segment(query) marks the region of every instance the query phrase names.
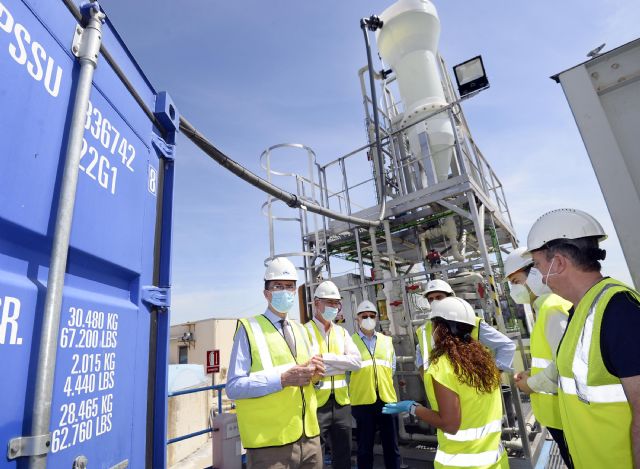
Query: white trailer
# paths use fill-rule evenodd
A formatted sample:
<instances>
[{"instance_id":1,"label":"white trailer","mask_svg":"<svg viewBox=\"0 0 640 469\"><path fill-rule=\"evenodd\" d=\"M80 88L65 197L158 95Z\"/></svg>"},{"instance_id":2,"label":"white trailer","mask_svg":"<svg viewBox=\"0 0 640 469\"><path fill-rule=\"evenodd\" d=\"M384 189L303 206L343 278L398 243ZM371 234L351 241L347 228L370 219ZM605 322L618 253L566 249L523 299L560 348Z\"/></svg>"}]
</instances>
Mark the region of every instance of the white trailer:
<instances>
[{"instance_id":1,"label":"white trailer","mask_svg":"<svg viewBox=\"0 0 640 469\"><path fill-rule=\"evenodd\" d=\"M640 38L551 77L561 84L579 129L611 216L636 288L640 287L640 244L638 238L640 210Z\"/></svg>"}]
</instances>

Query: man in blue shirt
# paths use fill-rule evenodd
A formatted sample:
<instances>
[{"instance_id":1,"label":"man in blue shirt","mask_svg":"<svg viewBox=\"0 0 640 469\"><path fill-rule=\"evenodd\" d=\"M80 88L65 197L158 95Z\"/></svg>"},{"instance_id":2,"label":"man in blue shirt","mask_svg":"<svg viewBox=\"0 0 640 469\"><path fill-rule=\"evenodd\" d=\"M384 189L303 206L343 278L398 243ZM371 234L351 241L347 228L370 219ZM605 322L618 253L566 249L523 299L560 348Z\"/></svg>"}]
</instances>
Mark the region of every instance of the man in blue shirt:
<instances>
[{"instance_id":1,"label":"man in blue shirt","mask_svg":"<svg viewBox=\"0 0 640 469\"><path fill-rule=\"evenodd\" d=\"M396 366L396 357L391 337L376 332L377 309L372 302L365 300L359 304L357 309L358 331L352 336L361 354L362 361L360 370L352 373L350 385L351 409L357 424L358 469L373 469L373 454L375 434L379 430L383 453L385 469L400 469L400 463L397 430L398 426L395 416L382 414L382 409L385 403L393 402L397 400L393 382Z\"/></svg>"},{"instance_id":2,"label":"man in blue shirt","mask_svg":"<svg viewBox=\"0 0 640 469\"><path fill-rule=\"evenodd\" d=\"M248 435L252 441L276 440L276 443L258 444L247 451L247 464L248 468L277 467L291 467L313 469L322 469L322 453L318 434L309 434L308 422L312 421L317 429L317 417L315 413L315 393L312 387L314 406L313 416L308 415L305 399L309 384L321 378L325 371L321 356L313 356L305 363L296 364L296 357L304 347L309 351L306 355L311 356L311 348L306 331L297 321L288 318L287 314L295 302L297 274L295 266L286 258L277 258L269 263L264 277L265 283L264 295L268 302L268 306L263 315L240 322L234 338L230 360L226 392L229 399L238 400L238 412L241 435ZM302 430L300 438L290 443L285 443L286 428L274 428L275 423L265 423L261 429L252 428L251 418L244 421L249 423L244 429L240 413L240 401L245 400L249 403L281 391L289 386L298 388L301 399ZM269 346L274 343L279 351L288 346L292 356L286 366L265 366L265 362L271 362L273 356ZM272 422L271 417L285 413L298 402L297 397L295 402L275 402L283 406L282 410L258 406L259 410L252 413L264 412L261 421ZM261 370L252 372L252 346L254 356L259 356L263 366ZM281 336L274 337L261 333L261 327L275 328ZM243 436L243 443L247 448L247 444ZM245 330L250 323L249 331Z\"/></svg>"},{"instance_id":3,"label":"man in blue shirt","mask_svg":"<svg viewBox=\"0 0 640 469\"><path fill-rule=\"evenodd\" d=\"M484 321L480 321L479 328L479 341L491 350L495 357L496 365L500 371L513 372L512 365L516 347L512 340L488 324ZM430 280L427 284L425 295L430 304L436 300L441 300L449 296L455 296L454 292L450 285L443 280L438 279L434 280ZM421 378L423 376L424 366L424 362L419 343L416 343L416 359L415 366L419 369ZM415 333L421 333L421 328Z\"/></svg>"}]
</instances>

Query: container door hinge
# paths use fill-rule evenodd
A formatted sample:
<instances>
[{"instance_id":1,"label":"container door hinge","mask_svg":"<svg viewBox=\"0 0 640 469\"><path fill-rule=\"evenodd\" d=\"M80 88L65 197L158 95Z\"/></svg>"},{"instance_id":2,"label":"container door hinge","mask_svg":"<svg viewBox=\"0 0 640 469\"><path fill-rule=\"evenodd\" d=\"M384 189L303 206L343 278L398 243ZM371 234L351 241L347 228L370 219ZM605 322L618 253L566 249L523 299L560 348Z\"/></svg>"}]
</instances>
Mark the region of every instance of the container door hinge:
<instances>
[{"instance_id":1,"label":"container door hinge","mask_svg":"<svg viewBox=\"0 0 640 469\"><path fill-rule=\"evenodd\" d=\"M8 459L12 460L20 457L44 455L50 452L51 444L51 435L49 432L48 434L35 436L21 437L14 438L9 441L8 448Z\"/></svg>"},{"instance_id":2,"label":"container door hinge","mask_svg":"<svg viewBox=\"0 0 640 469\"><path fill-rule=\"evenodd\" d=\"M152 134L152 145L156 152L159 158L172 161L174 160L175 145L167 143L163 138L155 134Z\"/></svg>"},{"instance_id":3,"label":"container door hinge","mask_svg":"<svg viewBox=\"0 0 640 469\"><path fill-rule=\"evenodd\" d=\"M148 286L142 286L142 301L148 304L156 306L162 309L168 309L170 305L170 287L159 287L150 285Z\"/></svg>"}]
</instances>

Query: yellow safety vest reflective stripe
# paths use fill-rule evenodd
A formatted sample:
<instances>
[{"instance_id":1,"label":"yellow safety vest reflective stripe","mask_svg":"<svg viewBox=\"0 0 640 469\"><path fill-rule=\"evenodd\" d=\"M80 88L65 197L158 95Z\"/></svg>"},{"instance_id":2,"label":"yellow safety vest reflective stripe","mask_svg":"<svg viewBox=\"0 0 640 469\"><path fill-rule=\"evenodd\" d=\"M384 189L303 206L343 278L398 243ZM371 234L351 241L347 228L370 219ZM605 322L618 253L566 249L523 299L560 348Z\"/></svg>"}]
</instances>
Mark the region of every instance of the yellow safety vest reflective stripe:
<instances>
[{"instance_id":1,"label":"yellow safety vest reflective stripe","mask_svg":"<svg viewBox=\"0 0 640 469\"><path fill-rule=\"evenodd\" d=\"M459 381L448 356L443 354L436 362L431 364L425 376L428 400L437 412L439 408L435 393L433 381L435 380L458 395L460 401L461 417L461 425L457 433L451 434L441 430L437 430L438 446L433 465L437 468L452 468L456 467L475 468L508 468L508 459L501 442L502 418L502 404L499 385L492 392L481 394L474 388Z\"/></svg>"},{"instance_id":2,"label":"yellow safety vest reflective stripe","mask_svg":"<svg viewBox=\"0 0 640 469\"><path fill-rule=\"evenodd\" d=\"M351 378L349 384L349 392L352 406L374 404L378 398L386 403L397 402L396 393L393 384L393 373L392 364L394 353L392 338L376 332L376 343L373 356L370 352L358 333L354 333L352 337L361 355L362 361L360 370L351 373Z\"/></svg>"},{"instance_id":3,"label":"yellow safety vest reflective stripe","mask_svg":"<svg viewBox=\"0 0 640 469\"><path fill-rule=\"evenodd\" d=\"M262 397L236 400L236 408L242 445L246 448L260 448L285 445L296 441L304 435L311 437L319 435L319 427L317 417L317 401L313 384L302 387L288 386L277 392ZM311 356L311 347L306 330L297 321L289 320L296 344L296 357L294 358L283 336L263 314L252 318L239 320L247 334L251 352L252 362L250 373L274 369L283 372L298 364L307 362Z\"/></svg>"},{"instance_id":4,"label":"yellow safety vest reflective stripe","mask_svg":"<svg viewBox=\"0 0 640 469\"><path fill-rule=\"evenodd\" d=\"M537 298L533 305L537 313L534 327L531 334L530 343L532 361L531 376L538 374L553 362L553 351L547 339L545 331L550 317L559 312L567 316L572 304L556 294L546 294ZM530 395L533 413L541 425L557 429L562 429L558 400L557 394L541 393L536 392Z\"/></svg>"},{"instance_id":5,"label":"yellow safety vest reflective stripe","mask_svg":"<svg viewBox=\"0 0 640 469\"><path fill-rule=\"evenodd\" d=\"M306 323L305 326L308 331L314 354L332 353L338 355L344 355L345 349L345 339L347 335L347 331L340 326L333 324L327 333L327 337L330 341L328 346L316 323L313 320ZM345 374L324 377L319 384L316 385L316 392L318 407L324 406L333 392L337 404L346 405L350 403L347 383Z\"/></svg>"},{"instance_id":6,"label":"yellow safety vest reflective stripe","mask_svg":"<svg viewBox=\"0 0 640 469\"><path fill-rule=\"evenodd\" d=\"M631 440L631 409L619 379L608 372L602 358L600 336L603 315L610 300L617 293L626 292L640 302L640 294L622 283L606 277L592 287L584 296L576 307L558 351L557 362L559 377L559 404L564 433L576 468L581 469L600 467L633 468L633 460Z\"/></svg>"}]
</instances>

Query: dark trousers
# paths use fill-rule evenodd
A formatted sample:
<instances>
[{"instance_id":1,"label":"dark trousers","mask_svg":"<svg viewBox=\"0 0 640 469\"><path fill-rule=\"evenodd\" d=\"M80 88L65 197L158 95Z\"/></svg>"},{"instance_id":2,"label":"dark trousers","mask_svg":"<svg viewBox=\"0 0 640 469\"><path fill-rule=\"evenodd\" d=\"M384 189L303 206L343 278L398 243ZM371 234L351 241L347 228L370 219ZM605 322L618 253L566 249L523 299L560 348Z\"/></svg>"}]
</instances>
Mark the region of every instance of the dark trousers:
<instances>
[{"instance_id":1,"label":"dark trousers","mask_svg":"<svg viewBox=\"0 0 640 469\"><path fill-rule=\"evenodd\" d=\"M383 450L385 469L400 469L400 455L398 446L397 431L397 423L395 415L388 415L382 414L383 402L378 400L375 404L352 406L352 414L356 420L357 426L356 432L357 438L357 461L358 469L373 469L373 450L375 433L379 429Z\"/></svg>"},{"instance_id":2,"label":"dark trousers","mask_svg":"<svg viewBox=\"0 0 640 469\"><path fill-rule=\"evenodd\" d=\"M329 442L332 461L332 467L335 469L351 469L351 452L352 426L351 405L342 406L336 402L332 394L328 401L322 406L317 409L317 413L320 430L320 435L322 447L325 454L327 453L327 442Z\"/></svg>"},{"instance_id":3,"label":"dark trousers","mask_svg":"<svg viewBox=\"0 0 640 469\"><path fill-rule=\"evenodd\" d=\"M556 443L559 449L562 458L566 466L570 469L574 468L564 436L563 430L547 427L547 429Z\"/></svg>"}]
</instances>

